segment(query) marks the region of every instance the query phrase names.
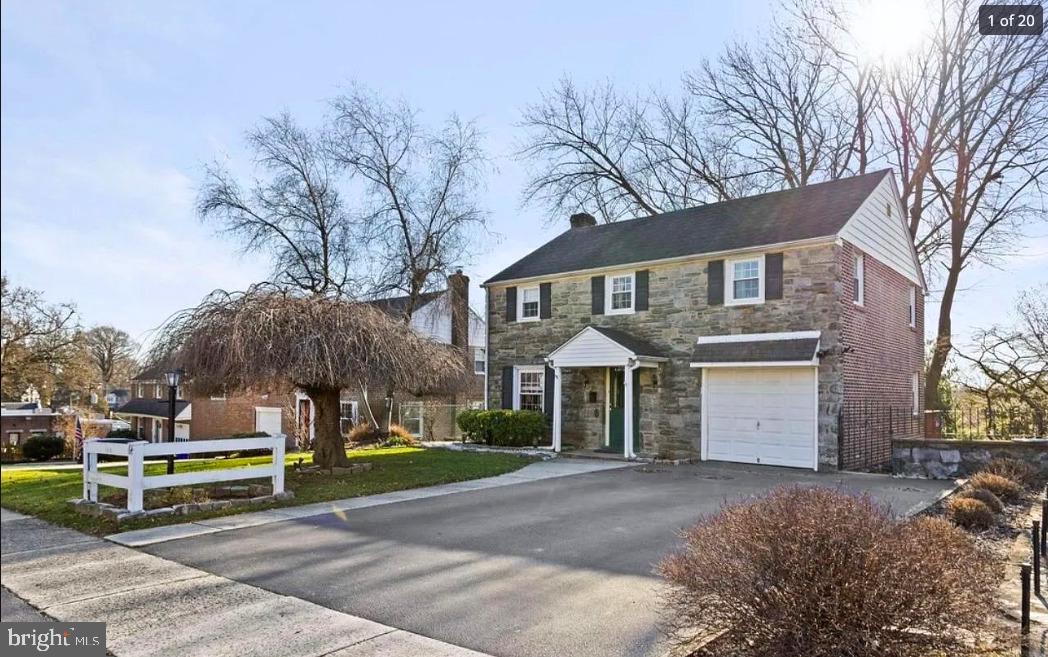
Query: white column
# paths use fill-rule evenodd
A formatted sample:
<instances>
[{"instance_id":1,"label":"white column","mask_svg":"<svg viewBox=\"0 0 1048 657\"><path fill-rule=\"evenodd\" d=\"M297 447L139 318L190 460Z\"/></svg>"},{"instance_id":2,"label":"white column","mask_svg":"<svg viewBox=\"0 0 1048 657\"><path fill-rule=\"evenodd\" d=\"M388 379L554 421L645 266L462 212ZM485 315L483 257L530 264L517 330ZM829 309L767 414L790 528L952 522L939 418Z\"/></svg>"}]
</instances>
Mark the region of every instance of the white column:
<instances>
[{"instance_id":1,"label":"white column","mask_svg":"<svg viewBox=\"0 0 1048 657\"><path fill-rule=\"evenodd\" d=\"M633 455L633 397L634 393L633 386L633 375L634 367L632 363L628 363L624 368L624 398L623 402L624 408L624 456L630 459Z\"/></svg>"},{"instance_id":2,"label":"white column","mask_svg":"<svg viewBox=\"0 0 1048 657\"><path fill-rule=\"evenodd\" d=\"M127 498L127 508L129 512L143 512L144 466L144 450L146 443L138 442L128 443L127 475L128 479Z\"/></svg>"},{"instance_id":3,"label":"white column","mask_svg":"<svg viewBox=\"0 0 1048 657\"><path fill-rule=\"evenodd\" d=\"M97 471L97 454L91 450L89 442L85 440L82 448L83 470L83 499L92 502L97 502L98 484L93 482L93 476Z\"/></svg>"},{"instance_id":4,"label":"white column","mask_svg":"<svg viewBox=\"0 0 1048 657\"><path fill-rule=\"evenodd\" d=\"M555 366L554 370L553 407L553 418L552 422L553 440L553 448L555 452L561 452L562 424L562 373L561 368Z\"/></svg>"}]
</instances>

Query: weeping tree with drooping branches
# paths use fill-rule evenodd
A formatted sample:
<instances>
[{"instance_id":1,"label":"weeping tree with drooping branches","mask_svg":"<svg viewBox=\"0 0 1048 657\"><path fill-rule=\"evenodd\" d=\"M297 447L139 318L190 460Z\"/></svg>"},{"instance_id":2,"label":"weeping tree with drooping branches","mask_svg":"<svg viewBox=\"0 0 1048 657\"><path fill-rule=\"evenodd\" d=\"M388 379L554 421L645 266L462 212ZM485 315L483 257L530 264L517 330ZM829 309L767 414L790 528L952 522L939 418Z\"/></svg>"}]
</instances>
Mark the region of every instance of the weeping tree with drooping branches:
<instances>
[{"instance_id":1,"label":"weeping tree with drooping branches","mask_svg":"<svg viewBox=\"0 0 1048 657\"><path fill-rule=\"evenodd\" d=\"M224 390L301 389L314 401L314 463L324 468L348 464L340 428L340 393L344 388L364 390L370 385L388 385L418 394L453 392L468 381L471 372L466 352L453 346L436 343L370 305L330 296L297 294L269 286L257 286L241 293L215 291L196 307L177 314L161 330L151 354L154 363L177 363L186 369L193 389L202 394Z\"/></svg>"}]
</instances>

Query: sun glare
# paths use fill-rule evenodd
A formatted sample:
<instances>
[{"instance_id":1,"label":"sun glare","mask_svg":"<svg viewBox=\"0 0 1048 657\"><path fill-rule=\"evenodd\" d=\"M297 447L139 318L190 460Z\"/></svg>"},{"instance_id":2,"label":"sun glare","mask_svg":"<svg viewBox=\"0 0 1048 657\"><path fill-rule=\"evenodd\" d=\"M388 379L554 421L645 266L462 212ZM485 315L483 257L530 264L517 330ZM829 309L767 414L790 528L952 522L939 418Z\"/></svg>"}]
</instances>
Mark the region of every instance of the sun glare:
<instances>
[{"instance_id":1,"label":"sun glare","mask_svg":"<svg viewBox=\"0 0 1048 657\"><path fill-rule=\"evenodd\" d=\"M931 17L924 0L868 0L856 6L851 21L851 33L856 41L860 56L869 61L879 61L886 64L897 62L914 52L929 35L931 28Z\"/></svg>"}]
</instances>

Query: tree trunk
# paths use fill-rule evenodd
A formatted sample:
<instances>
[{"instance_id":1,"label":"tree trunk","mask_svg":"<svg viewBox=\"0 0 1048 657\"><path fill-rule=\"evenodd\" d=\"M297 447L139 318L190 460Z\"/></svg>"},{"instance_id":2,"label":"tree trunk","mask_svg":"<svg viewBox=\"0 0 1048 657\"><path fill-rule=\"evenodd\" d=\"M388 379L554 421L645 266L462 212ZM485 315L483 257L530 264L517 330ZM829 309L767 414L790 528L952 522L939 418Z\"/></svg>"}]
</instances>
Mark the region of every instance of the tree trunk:
<instances>
[{"instance_id":1,"label":"tree trunk","mask_svg":"<svg viewBox=\"0 0 1048 657\"><path fill-rule=\"evenodd\" d=\"M955 257L954 262L949 269L939 310L939 317L936 338L927 371L925 385L925 409L930 410L943 410L939 394L939 386L946 363L952 347L952 329L951 314L961 269L959 257Z\"/></svg>"},{"instance_id":2,"label":"tree trunk","mask_svg":"<svg viewBox=\"0 0 1048 657\"><path fill-rule=\"evenodd\" d=\"M326 468L349 465L349 460L346 454L340 424L340 390L336 388L307 388L306 391L313 403L314 411L314 444L313 463L318 466Z\"/></svg>"}]
</instances>

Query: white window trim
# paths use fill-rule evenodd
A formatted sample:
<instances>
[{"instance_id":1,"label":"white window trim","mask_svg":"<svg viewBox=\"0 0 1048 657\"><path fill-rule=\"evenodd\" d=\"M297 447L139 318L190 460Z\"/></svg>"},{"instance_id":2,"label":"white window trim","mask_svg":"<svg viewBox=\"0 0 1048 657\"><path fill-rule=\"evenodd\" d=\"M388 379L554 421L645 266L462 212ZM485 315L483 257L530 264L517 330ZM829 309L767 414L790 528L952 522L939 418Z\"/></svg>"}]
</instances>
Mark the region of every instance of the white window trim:
<instances>
[{"instance_id":1,"label":"white window trim","mask_svg":"<svg viewBox=\"0 0 1048 657\"><path fill-rule=\"evenodd\" d=\"M764 253L756 256L750 256L731 259L725 261L725 280L724 303L729 306L761 304L765 302L765 258ZM734 267L736 263L758 261L758 296L754 298L734 299Z\"/></svg>"},{"instance_id":2,"label":"white window trim","mask_svg":"<svg viewBox=\"0 0 1048 657\"><path fill-rule=\"evenodd\" d=\"M544 404L545 400L545 366L518 366L514 367L513 394L513 410L521 410L520 405L520 381L522 373L540 373L541 392L540 395L540 411L545 412Z\"/></svg>"},{"instance_id":3,"label":"white window trim","mask_svg":"<svg viewBox=\"0 0 1048 657\"><path fill-rule=\"evenodd\" d=\"M857 295L853 295L853 304L860 307L865 305L865 258L863 253L856 253L853 260L853 278L856 282L856 289Z\"/></svg>"},{"instance_id":4,"label":"white window trim","mask_svg":"<svg viewBox=\"0 0 1048 657\"><path fill-rule=\"evenodd\" d=\"M533 322L541 320L541 291L539 285L523 287L518 288L517 301L517 322ZM533 317L524 317L523 313L524 299L526 290L534 290L538 296L538 313Z\"/></svg>"},{"instance_id":5,"label":"white window trim","mask_svg":"<svg viewBox=\"0 0 1048 657\"><path fill-rule=\"evenodd\" d=\"M913 406L912 413L914 416L918 416L920 412L920 373L914 373L911 378L911 391L912 397L911 401Z\"/></svg>"},{"instance_id":6,"label":"white window trim","mask_svg":"<svg viewBox=\"0 0 1048 657\"><path fill-rule=\"evenodd\" d=\"M911 285L909 293L909 326L912 328L916 328L917 305L917 292L916 287Z\"/></svg>"},{"instance_id":7,"label":"white window trim","mask_svg":"<svg viewBox=\"0 0 1048 657\"><path fill-rule=\"evenodd\" d=\"M487 359L486 348L482 347L474 347L473 360L473 366L474 374L479 375L484 375L486 372L486 365ZM477 370L477 364L480 363L483 369Z\"/></svg>"},{"instance_id":8,"label":"white window trim","mask_svg":"<svg viewBox=\"0 0 1048 657\"><path fill-rule=\"evenodd\" d=\"M636 285L635 272L624 272L605 275L605 315L617 315L634 314L636 303ZM630 305L628 308L612 309L613 281L616 278L629 278L631 289Z\"/></svg>"}]
</instances>

